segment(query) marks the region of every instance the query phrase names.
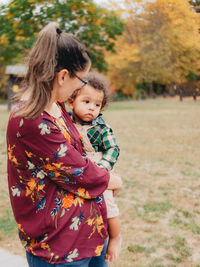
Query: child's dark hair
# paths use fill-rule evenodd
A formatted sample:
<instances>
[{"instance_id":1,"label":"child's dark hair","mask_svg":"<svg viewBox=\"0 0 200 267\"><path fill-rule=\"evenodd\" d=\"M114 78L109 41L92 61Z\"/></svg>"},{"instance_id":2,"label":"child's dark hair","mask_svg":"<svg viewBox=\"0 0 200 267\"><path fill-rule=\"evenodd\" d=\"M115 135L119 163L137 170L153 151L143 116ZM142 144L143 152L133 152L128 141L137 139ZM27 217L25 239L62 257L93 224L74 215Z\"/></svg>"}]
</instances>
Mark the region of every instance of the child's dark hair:
<instances>
[{"instance_id":1,"label":"child's dark hair","mask_svg":"<svg viewBox=\"0 0 200 267\"><path fill-rule=\"evenodd\" d=\"M107 106L110 101L110 96L109 85L108 81L104 75L94 71L90 72L89 72L86 77L87 83L89 85L97 90L101 91L104 93L104 97L102 103L101 109L102 109ZM74 92L70 98L73 99L75 99L77 95L78 95L81 90L81 88L74 91Z\"/></svg>"},{"instance_id":2,"label":"child's dark hair","mask_svg":"<svg viewBox=\"0 0 200 267\"><path fill-rule=\"evenodd\" d=\"M17 113L17 115L24 116L31 118L35 118L40 115L51 98L51 92L53 88L53 83L56 76L56 73L63 69L67 69L71 77L75 76L76 72L85 70L88 65L91 61L90 56L86 48L76 37L71 34L66 33L59 29L59 25L56 23L51 23L43 28L39 34L38 38L29 55L27 73L21 87L15 99L20 99L27 90L30 96L28 100L24 104L24 105Z\"/></svg>"}]
</instances>

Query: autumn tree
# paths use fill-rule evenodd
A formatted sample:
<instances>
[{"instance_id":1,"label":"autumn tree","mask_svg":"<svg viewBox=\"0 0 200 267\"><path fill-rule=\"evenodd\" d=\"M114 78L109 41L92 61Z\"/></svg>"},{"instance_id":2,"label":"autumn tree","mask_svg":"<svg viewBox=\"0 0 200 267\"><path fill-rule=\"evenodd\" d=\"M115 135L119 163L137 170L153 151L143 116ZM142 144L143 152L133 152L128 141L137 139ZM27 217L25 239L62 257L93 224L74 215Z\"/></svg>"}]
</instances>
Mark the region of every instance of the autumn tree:
<instances>
[{"instance_id":1,"label":"autumn tree","mask_svg":"<svg viewBox=\"0 0 200 267\"><path fill-rule=\"evenodd\" d=\"M93 61L93 67L96 67L100 70L106 70L107 66L104 57L104 51L114 51L114 41L117 35L120 35L123 31L123 22L118 18L114 12L96 5L92 0L34 0L15 0L6 5L0 6L0 60L2 64L15 63L23 59L29 50L35 40L36 36L43 26L52 21L57 21L62 29L67 32L76 35L88 48L91 54Z\"/></svg>"},{"instance_id":2,"label":"autumn tree","mask_svg":"<svg viewBox=\"0 0 200 267\"><path fill-rule=\"evenodd\" d=\"M123 35L117 38L115 45L116 54L107 53L107 61L109 65L109 72L108 74L112 82L112 90L120 90L126 94L134 94L136 89L136 85L140 80L139 70L141 69L141 60L139 48L140 38L138 32L139 28L141 27L138 13L141 6L141 0L136 1L124 1L122 5L117 7L117 10L120 16L125 18L125 31Z\"/></svg>"},{"instance_id":3,"label":"autumn tree","mask_svg":"<svg viewBox=\"0 0 200 267\"><path fill-rule=\"evenodd\" d=\"M199 71L200 41L200 37L198 31L197 15L192 9L187 0L158 0L151 2L140 3L139 9L135 11L135 1L129 0L125 0L126 12L126 30L123 36L117 39L116 49L118 49L118 54L107 56L110 67L110 76L114 83L118 76L119 88L125 92L135 91L137 84L146 82L150 85L154 83L163 84L182 82L190 71L196 73ZM120 70L116 65L123 66ZM123 76L125 72L125 77Z\"/></svg>"}]
</instances>

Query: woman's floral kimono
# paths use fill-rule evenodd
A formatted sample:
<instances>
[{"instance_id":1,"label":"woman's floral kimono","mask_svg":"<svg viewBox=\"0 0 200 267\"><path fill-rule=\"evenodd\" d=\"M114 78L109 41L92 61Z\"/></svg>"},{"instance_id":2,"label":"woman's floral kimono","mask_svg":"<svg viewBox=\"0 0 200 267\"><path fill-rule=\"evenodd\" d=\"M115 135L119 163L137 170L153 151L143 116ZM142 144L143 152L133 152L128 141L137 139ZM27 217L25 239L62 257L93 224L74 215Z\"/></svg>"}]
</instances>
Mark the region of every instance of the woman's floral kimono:
<instances>
[{"instance_id":1,"label":"woman's floral kimono","mask_svg":"<svg viewBox=\"0 0 200 267\"><path fill-rule=\"evenodd\" d=\"M8 178L10 197L14 214L19 230L19 236L27 251L50 263L59 263L70 262L84 258L100 255L105 240L107 236L106 211L106 207L102 194L107 187L109 179L109 173L104 169L100 168L88 159L84 159L83 154L81 139L78 133L65 109L64 104L59 104L62 112L62 120L54 118L44 111L37 119L27 119L20 117L14 117L12 113L8 123L7 134L8 158ZM66 127L63 122L68 126Z\"/></svg>"}]
</instances>

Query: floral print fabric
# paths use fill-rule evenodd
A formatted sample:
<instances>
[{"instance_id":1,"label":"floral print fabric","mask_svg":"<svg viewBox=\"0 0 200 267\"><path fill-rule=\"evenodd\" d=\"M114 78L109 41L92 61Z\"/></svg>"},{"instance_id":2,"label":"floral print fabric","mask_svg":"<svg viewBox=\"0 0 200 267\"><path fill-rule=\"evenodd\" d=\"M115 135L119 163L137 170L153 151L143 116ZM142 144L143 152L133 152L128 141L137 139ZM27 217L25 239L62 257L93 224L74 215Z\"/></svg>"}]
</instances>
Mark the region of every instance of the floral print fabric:
<instances>
[{"instance_id":1,"label":"floral print fabric","mask_svg":"<svg viewBox=\"0 0 200 267\"><path fill-rule=\"evenodd\" d=\"M26 250L31 253L50 263L62 263L100 255L104 243L107 236L106 211L106 207L102 194L107 187L109 179L109 173L104 169L100 168L88 159L84 159L82 145L79 134L66 111L64 106L61 102L62 118L57 119L44 112L36 119L27 119L20 117L15 117L12 113L8 123L7 134L8 160L8 180L11 203L16 221L19 229L19 237Z\"/></svg>"}]
</instances>

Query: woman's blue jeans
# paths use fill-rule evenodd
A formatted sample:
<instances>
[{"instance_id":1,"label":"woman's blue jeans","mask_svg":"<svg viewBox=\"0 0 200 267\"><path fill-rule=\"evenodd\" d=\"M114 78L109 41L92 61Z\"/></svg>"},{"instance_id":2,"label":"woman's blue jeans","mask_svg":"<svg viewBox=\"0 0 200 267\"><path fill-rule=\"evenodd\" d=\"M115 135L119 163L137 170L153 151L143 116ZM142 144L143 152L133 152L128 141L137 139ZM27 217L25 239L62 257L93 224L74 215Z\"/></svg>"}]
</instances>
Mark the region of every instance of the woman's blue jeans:
<instances>
[{"instance_id":1,"label":"woman's blue jeans","mask_svg":"<svg viewBox=\"0 0 200 267\"><path fill-rule=\"evenodd\" d=\"M51 264L47 262L41 260L40 258L33 255L27 252L26 253L27 260L29 265L29 267L108 267L108 263L106 262L105 261L105 256L107 249L107 241L106 239L104 246L104 247L100 256L86 258L76 261L63 263L57 264Z\"/></svg>"}]
</instances>

